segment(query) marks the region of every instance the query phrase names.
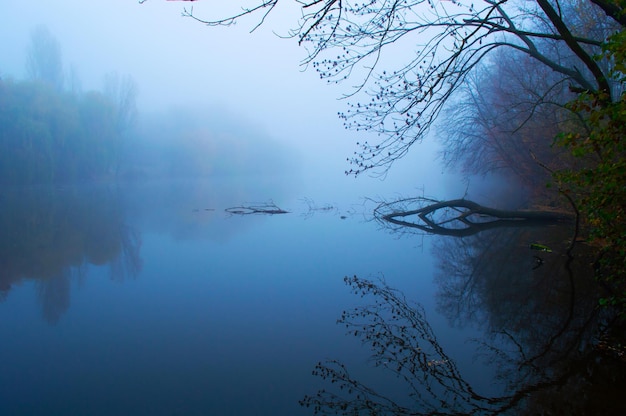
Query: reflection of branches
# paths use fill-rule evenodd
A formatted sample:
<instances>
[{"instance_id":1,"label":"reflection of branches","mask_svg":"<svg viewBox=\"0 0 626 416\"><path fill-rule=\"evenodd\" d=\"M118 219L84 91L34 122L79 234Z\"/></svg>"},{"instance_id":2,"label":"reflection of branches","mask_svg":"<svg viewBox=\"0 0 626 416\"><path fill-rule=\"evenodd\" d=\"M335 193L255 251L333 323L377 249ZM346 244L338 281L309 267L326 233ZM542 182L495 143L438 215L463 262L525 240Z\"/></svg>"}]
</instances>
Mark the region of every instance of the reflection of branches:
<instances>
[{"instance_id":1,"label":"reflection of branches","mask_svg":"<svg viewBox=\"0 0 626 416\"><path fill-rule=\"evenodd\" d=\"M441 238L434 243L433 252L439 263L439 272L435 278L440 289L437 297L438 309L452 322L464 327L474 324L484 328L494 340L515 346L515 351L507 356L497 346L483 345L490 359L495 354L510 365L499 365L500 376L518 385L525 378L529 380L546 375L556 365L575 356L582 340L589 339L599 320L597 305L597 288L591 278L590 252L581 245L573 257L570 251L571 225L546 229L541 227L502 229L490 231L462 239ZM533 268L534 259L527 242L541 240L554 250L542 257L542 268Z\"/></svg>"},{"instance_id":2,"label":"reflection of branches","mask_svg":"<svg viewBox=\"0 0 626 416\"><path fill-rule=\"evenodd\" d=\"M307 396L299 402L302 406L313 407L315 414L331 414L358 415L362 411L367 410L371 414L394 415L405 415L414 414L407 408L399 405L392 400L359 382L351 377L345 365L335 360L331 360L323 364L318 362L312 374L334 382L339 382L339 389L355 399L346 399L336 394L323 390L319 391L315 396Z\"/></svg>"},{"instance_id":3,"label":"reflection of branches","mask_svg":"<svg viewBox=\"0 0 626 416\"><path fill-rule=\"evenodd\" d=\"M412 145L421 141L426 136L442 110L470 74L497 50L510 50L521 56L525 56L557 74L556 83L567 82L579 89L613 95L606 68L592 57L600 52L600 46L613 27L611 19L622 14L613 12L611 7L601 7L606 13L595 13L589 2L579 2L575 6L563 1L514 2L503 0L445 1L417 0L407 1L399 0L354 2L336 0L299 0L300 17L289 35L308 48L303 65L311 64L323 79L336 83L356 77L355 89L348 96L364 91L368 97L340 114L348 129L378 131L378 139L373 143L357 143L359 150L349 161L354 167L346 172L357 175L365 171L380 168L384 171L396 160L404 156ZM233 3L242 6L223 15L202 19L194 15L193 7L185 8L182 14L210 26L230 25L247 17L257 16L253 30L262 25L270 13L278 9L279 0L257 0ZM402 51L403 59L387 70L381 67L383 50L396 48ZM589 30L590 21L605 30ZM584 19L577 19L578 15L595 16ZM407 44L412 46L408 55L404 48ZM603 1L591 1L596 4L608 3Z\"/></svg>"},{"instance_id":4,"label":"reflection of branches","mask_svg":"<svg viewBox=\"0 0 626 416\"><path fill-rule=\"evenodd\" d=\"M341 393L322 390L314 396L305 396L300 404L314 407L316 413L329 414L333 411L342 411L342 415L357 414L363 409L375 414L387 414L410 415L427 414L494 413L510 404L510 397L492 398L479 395L461 375L454 362L444 351L427 321L421 306L410 304L400 292L389 287L383 282L379 284L355 276L343 279L357 295L374 297L374 303L344 312L338 322L345 325L351 334L361 337L363 342L372 348L372 357L375 365L392 372L406 383L412 403L409 407L401 405L382 394L377 393L360 382L352 378L343 365L335 361L317 365L314 373L337 384Z\"/></svg>"},{"instance_id":5,"label":"reflection of branches","mask_svg":"<svg viewBox=\"0 0 626 416\"><path fill-rule=\"evenodd\" d=\"M480 295L484 286L480 272L492 265L498 267L498 259L492 257L488 251L482 249L497 243L498 238L502 239L502 236L489 233L482 233L479 238L465 238L453 239L443 238L433 243L433 256L439 260L438 265L439 271L436 275L436 281L439 287L440 296L438 300L439 308L452 322L463 321L464 326L469 322L485 322L483 314L486 308L482 308ZM520 258L512 256L510 251L498 250L503 257ZM523 265L519 268L523 270Z\"/></svg>"},{"instance_id":6,"label":"reflection of branches","mask_svg":"<svg viewBox=\"0 0 626 416\"><path fill-rule=\"evenodd\" d=\"M514 227L570 221L571 217L560 212L540 211L504 210L485 207L465 199L438 201L422 197L415 197L380 203L374 211L375 219L382 223L392 224L396 226L413 228L426 233L459 237L464 237L494 228L505 227Z\"/></svg>"},{"instance_id":7,"label":"reflection of branches","mask_svg":"<svg viewBox=\"0 0 626 416\"><path fill-rule=\"evenodd\" d=\"M43 280L39 280L37 283L39 302L41 303L42 313L46 321L51 324L56 324L65 311L69 308L70 304L71 268L68 267L56 275Z\"/></svg>"},{"instance_id":8,"label":"reflection of branches","mask_svg":"<svg viewBox=\"0 0 626 416\"><path fill-rule=\"evenodd\" d=\"M256 205L250 205L230 207L225 209L225 211L231 214L243 215L260 214L274 215L277 214L285 214L289 212L280 208L272 202Z\"/></svg>"},{"instance_id":9,"label":"reflection of branches","mask_svg":"<svg viewBox=\"0 0 626 416\"><path fill-rule=\"evenodd\" d=\"M140 256L141 242L141 236L139 232L126 224L120 225L120 252L118 256L111 261L111 276L112 280L123 281L127 277L135 278L140 273L143 263Z\"/></svg>"},{"instance_id":10,"label":"reflection of branches","mask_svg":"<svg viewBox=\"0 0 626 416\"><path fill-rule=\"evenodd\" d=\"M302 215L305 218L309 218L313 216L317 212L323 212L327 213L332 212L337 212L337 208L330 204L326 204L319 206L311 199L306 197L301 200L308 206L308 211Z\"/></svg>"},{"instance_id":11,"label":"reflection of branches","mask_svg":"<svg viewBox=\"0 0 626 416\"><path fill-rule=\"evenodd\" d=\"M363 343L371 348L373 362L405 383L408 393L404 404L393 398L398 396L398 389L394 388L394 396L382 393L354 378L345 365L335 360L317 364L313 373L329 381L336 387L322 390L301 400L301 405L313 408L316 414L391 414L396 415L501 414L515 409L515 414L538 414L554 407L554 400L544 404L542 400L556 389L565 397L574 397L586 393L587 375L601 372L606 379L593 381L606 388L607 398L622 394L621 385L613 386L613 381L623 382L622 367L614 368L600 362L590 345L583 340L583 335L590 335L581 328L589 328L598 316L593 313L587 314L579 320L580 326L557 336L563 339L556 343L554 337L544 336L545 345L535 345L527 339L519 339L516 333L520 328L503 329L500 341L485 345L491 362L498 361L498 368L504 366L512 368L510 374L501 374L511 381L509 394L491 397L478 394L462 376L455 363L438 342L421 306L408 302L402 293L387 286L385 282L374 282L354 276L344 279L355 294L368 298L373 298L373 302L344 312L338 322L346 326L350 335L360 337ZM540 360L536 352L557 347L550 360ZM569 414L589 409L586 403L577 403ZM566 401L558 400L561 405Z\"/></svg>"}]
</instances>

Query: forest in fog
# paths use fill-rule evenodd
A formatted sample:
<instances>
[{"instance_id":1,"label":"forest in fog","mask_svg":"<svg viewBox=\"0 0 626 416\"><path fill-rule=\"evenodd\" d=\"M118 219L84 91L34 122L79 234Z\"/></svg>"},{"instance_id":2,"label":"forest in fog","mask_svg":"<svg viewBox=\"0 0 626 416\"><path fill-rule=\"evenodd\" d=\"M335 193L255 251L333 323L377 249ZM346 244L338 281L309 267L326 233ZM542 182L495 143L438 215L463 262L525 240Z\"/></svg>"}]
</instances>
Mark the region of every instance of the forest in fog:
<instances>
[{"instance_id":1,"label":"forest in fog","mask_svg":"<svg viewBox=\"0 0 626 416\"><path fill-rule=\"evenodd\" d=\"M624 414L626 375L626 0L303 0L204 1L200 0L69 1L62 4L39 0L19 10L8 3L0 33L0 211L0 305L9 319L0 320L8 362L0 402L0 414L47 414L36 409L76 407L78 414L126 414L142 407L149 414L299 414L275 409L278 402L318 414ZM268 411L236 411L236 404L251 409L258 404ZM35 296L41 316L32 312Z\"/></svg>"},{"instance_id":2,"label":"forest in fog","mask_svg":"<svg viewBox=\"0 0 626 416\"><path fill-rule=\"evenodd\" d=\"M624 21L619 3L589 1L552 3L541 0L531 6L457 3L430 5L431 11L418 18L413 12L428 3L376 3L372 8L329 1L309 4L293 36L308 47L304 65L310 65L322 79L336 85L349 78L354 86L345 110L338 113L347 130L361 132L353 155L347 155L346 175L385 174L403 158L432 140L441 145L440 161L446 169L468 175L501 175L511 180L518 194L528 193L532 207L576 213L582 238L592 240L607 263L607 278L623 281L625 168L623 141ZM299 166L298 154L263 131L215 108L189 105L171 108L164 98L162 110L145 113L136 107L140 90L132 74L104 73L100 90L82 91L79 73L63 63L62 46L44 25L33 28L27 48L24 80L3 73L0 83L0 181L12 185L30 185L98 179L102 180L253 175L291 175ZM267 2L238 14L226 12L225 17L205 20L188 8L182 14L208 26L227 26L237 20L272 12L277 2ZM404 57L407 37L416 36L415 56ZM311 104L301 112L309 123L317 122ZM255 107L242 100L241 108L253 113L268 110ZM264 103L268 97L246 91L251 100ZM307 153L314 140L296 144ZM388 61L399 66L394 71L381 68ZM386 24L395 28L393 32L373 30ZM389 52L388 59L379 61L381 49ZM212 72L229 62L206 66ZM326 166L324 158L315 162L320 171ZM208 75L216 89L220 78ZM198 85L197 89L208 95L212 90ZM286 90L279 81L269 87ZM306 132L306 124L296 126Z\"/></svg>"},{"instance_id":3,"label":"forest in fog","mask_svg":"<svg viewBox=\"0 0 626 416\"><path fill-rule=\"evenodd\" d=\"M17 79L3 73L0 80L0 182L6 185L24 185L62 183L90 180L133 179L230 176L256 174L271 175L293 169L292 156L284 146L279 146L255 128L230 119L215 108L166 107L157 114L142 114L137 107L138 85L132 75L110 72L102 75L102 89L82 91L79 74L65 69L60 44L46 26L38 26L32 30L27 56L26 79Z\"/></svg>"}]
</instances>

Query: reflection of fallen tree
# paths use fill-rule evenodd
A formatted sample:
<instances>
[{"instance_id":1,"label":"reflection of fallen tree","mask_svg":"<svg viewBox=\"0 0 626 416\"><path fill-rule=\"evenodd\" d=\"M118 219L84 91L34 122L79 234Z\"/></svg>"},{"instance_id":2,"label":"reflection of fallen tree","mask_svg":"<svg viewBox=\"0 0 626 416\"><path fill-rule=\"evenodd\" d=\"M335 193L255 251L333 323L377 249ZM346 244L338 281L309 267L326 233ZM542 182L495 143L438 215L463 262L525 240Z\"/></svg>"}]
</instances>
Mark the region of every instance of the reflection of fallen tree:
<instances>
[{"instance_id":1,"label":"reflection of fallen tree","mask_svg":"<svg viewBox=\"0 0 626 416\"><path fill-rule=\"evenodd\" d=\"M239 206L226 208L225 211L231 214L242 215L261 214L272 215L281 214L285 214L289 212L280 208L272 202L266 204Z\"/></svg>"},{"instance_id":2,"label":"reflection of fallen tree","mask_svg":"<svg viewBox=\"0 0 626 416\"><path fill-rule=\"evenodd\" d=\"M562 212L546 211L506 210L486 207L465 199L460 199L445 201L439 201L422 197L406 198L395 201L380 203L374 211L375 219L388 225L390 223L396 226L413 228L427 233L460 237L472 235L485 230L501 227L514 227L534 225L541 225L574 221L573 216Z\"/></svg>"}]
</instances>

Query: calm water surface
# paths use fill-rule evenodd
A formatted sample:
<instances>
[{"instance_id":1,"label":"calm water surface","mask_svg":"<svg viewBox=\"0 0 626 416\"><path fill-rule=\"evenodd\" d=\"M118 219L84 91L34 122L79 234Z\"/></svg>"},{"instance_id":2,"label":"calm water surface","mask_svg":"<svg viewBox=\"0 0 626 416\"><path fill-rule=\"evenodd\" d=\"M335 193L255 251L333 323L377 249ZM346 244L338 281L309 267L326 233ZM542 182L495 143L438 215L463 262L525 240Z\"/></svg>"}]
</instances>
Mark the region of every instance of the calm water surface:
<instances>
[{"instance_id":1,"label":"calm water surface","mask_svg":"<svg viewBox=\"0 0 626 416\"><path fill-rule=\"evenodd\" d=\"M601 320L594 301L577 298L585 279L567 273L563 252L569 237L568 230L503 230L473 239L450 239L393 233L371 219L371 206L363 200L302 195L257 183L242 187L238 181L73 187L6 192L0 196L1 229L0 274L0 415L310 415L318 404L321 410L378 408L384 415L441 409L478 414L495 413L509 409L543 409L545 399L558 389L565 403L580 394L580 384L605 358L588 355L591 334ZM224 211L232 207L273 203L290 213L238 215ZM554 247L553 254L529 252L527 243L539 240ZM366 280L363 297L343 281L345 276ZM298 404L307 396L310 408Z\"/></svg>"}]
</instances>

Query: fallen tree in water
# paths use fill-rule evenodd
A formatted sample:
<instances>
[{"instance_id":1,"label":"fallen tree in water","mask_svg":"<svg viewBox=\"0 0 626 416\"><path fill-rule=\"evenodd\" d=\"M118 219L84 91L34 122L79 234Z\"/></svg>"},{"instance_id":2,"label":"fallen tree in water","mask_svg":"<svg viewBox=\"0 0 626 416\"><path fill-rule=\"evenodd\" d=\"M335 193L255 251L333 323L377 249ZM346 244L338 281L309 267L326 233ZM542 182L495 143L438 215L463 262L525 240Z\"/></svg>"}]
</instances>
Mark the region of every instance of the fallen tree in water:
<instances>
[{"instance_id":1,"label":"fallen tree in water","mask_svg":"<svg viewBox=\"0 0 626 416\"><path fill-rule=\"evenodd\" d=\"M258 205L237 206L235 207L226 208L225 211L231 214L243 215L258 214L274 215L277 214L285 214L289 212L280 208L272 202L264 204Z\"/></svg>"},{"instance_id":2,"label":"fallen tree in water","mask_svg":"<svg viewBox=\"0 0 626 416\"><path fill-rule=\"evenodd\" d=\"M469 200L461 199L442 201L421 197L400 199L396 201L380 203L374 211L375 220L402 227L408 227L432 234L445 235L459 237L469 236L486 230L501 227L513 227L574 222L575 217L564 212L519 210L505 210L486 207Z\"/></svg>"}]
</instances>

